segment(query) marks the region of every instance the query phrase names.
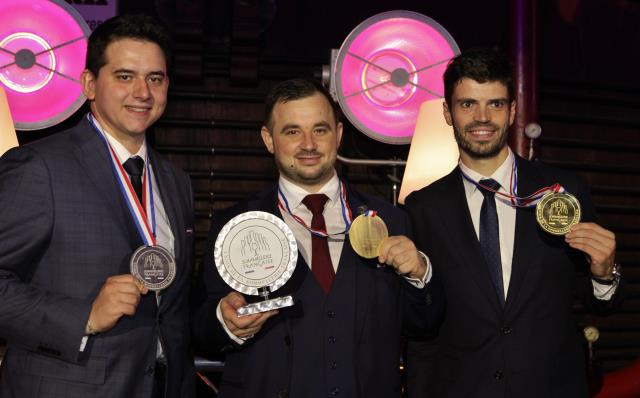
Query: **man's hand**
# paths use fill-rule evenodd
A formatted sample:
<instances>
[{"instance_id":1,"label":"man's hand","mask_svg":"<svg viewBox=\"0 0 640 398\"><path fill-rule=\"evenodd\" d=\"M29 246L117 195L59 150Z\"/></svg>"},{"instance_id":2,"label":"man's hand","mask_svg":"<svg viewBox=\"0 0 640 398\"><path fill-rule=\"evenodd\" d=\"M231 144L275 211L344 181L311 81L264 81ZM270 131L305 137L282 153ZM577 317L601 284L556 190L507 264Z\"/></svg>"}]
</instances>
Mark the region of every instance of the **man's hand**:
<instances>
[{"instance_id":1,"label":"man's hand","mask_svg":"<svg viewBox=\"0 0 640 398\"><path fill-rule=\"evenodd\" d=\"M109 330L114 327L118 320L124 315L134 316L135 312L142 295L146 294L148 290L141 281L129 274L112 276L108 278L101 288L99 294L93 302L89 318L90 332L104 332Z\"/></svg>"},{"instance_id":2,"label":"man's hand","mask_svg":"<svg viewBox=\"0 0 640 398\"><path fill-rule=\"evenodd\" d=\"M246 305L246 301L242 295L236 292L231 292L220 300L220 308L224 322L231 333L240 338L246 338L251 337L259 331L268 318L279 312L276 310L239 317L236 312L238 308Z\"/></svg>"},{"instance_id":3,"label":"man's hand","mask_svg":"<svg viewBox=\"0 0 640 398\"><path fill-rule=\"evenodd\" d=\"M427 271L427 266L418 251L414 243L406 237L401 235L386 238L382 243L380 247L380 254L377 260L382 264L386 264L392 266L398 274L415 279L422 279Z\"/></svg>"},{"instance_id":4,"label":"man's hand","mask_svg":"<svg viewBox=\"0 0 640 398\"><path fill-rule=\"evenodd\" d=\"M591 267L591 274L598 278L606 278L612 275L616 246L616 242L614 233L601 227L597 224L588 222L590 223L579 223L573 226L570 232L565 235L565 241L573 248L584 252Z\"/></svg>"}]
</instances>

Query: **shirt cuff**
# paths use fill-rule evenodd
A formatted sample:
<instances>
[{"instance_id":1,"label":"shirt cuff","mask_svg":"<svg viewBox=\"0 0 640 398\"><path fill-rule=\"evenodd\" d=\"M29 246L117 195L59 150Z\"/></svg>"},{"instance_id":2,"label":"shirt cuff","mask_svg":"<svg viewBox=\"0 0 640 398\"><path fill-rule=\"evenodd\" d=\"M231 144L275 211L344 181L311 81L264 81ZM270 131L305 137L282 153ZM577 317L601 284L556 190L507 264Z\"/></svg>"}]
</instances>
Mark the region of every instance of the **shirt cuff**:
<instances>
[{"instance_id":1,"label":"shirt cuff","mask_svg":"<svg viewBox=\"0 0 640 398\"><path fill-rule=\"evenodd\" d=\"M219 322L223 329L229 337L231 339L239 345L243 345L245 341L251 337L243 338L235 335L227 328L226 324L223 319L221 309L220 302L219 302L216 308L216 316Z\"/></svg>"},{"instance_id":2,"label":"shirt cuff","mask_svg":"<svg viewBox=\"0 0 640 398\"><path fill-rule=\"evenodd\" d=\"M432 269L430 261L428 257L422 252L418 250L418 252L427 266L427 270L425 274L422 278L416 278L404 277L410 284L419 289L423 289L430 281L432 277Z\"/></svg>"},{"instance_id":3,"label":"shirt cuff","mask_svg":"<svg viewBox=\"0 0 640 398\"><path fill-rule=\"evenodd\" d=\"M88 341L89 336L83 336L82 338L80 347L79 352L84 352L85 348Z\"/></svg>"},{"instance_id":4,"label":"shirt cuff","mask_svg":"<svg viewBox=\"0 0 640 398\"><path fill-rule=\"evenodd\" d=\"M599 300L606 301L610 300L616 292L618 285L617 281L610 285L603 284L591 279L592 284L594 291L594 297Z\"/></svg>"}]
</instances>

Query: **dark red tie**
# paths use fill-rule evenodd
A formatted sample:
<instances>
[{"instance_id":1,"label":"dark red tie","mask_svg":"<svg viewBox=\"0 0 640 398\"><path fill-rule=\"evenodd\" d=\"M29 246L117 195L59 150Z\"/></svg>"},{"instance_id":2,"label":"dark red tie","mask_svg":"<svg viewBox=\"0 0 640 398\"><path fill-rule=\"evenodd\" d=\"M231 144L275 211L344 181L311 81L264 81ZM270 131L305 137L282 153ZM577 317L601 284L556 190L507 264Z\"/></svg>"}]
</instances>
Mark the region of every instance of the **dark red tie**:
<instances>
[{"instance_id":1,"label":"dark red tie","mask_svg":"<svg viewBox=\"0 0 640 398\"><path fill-rule=\"evenodd\" d=\"M327 238L312 234L312 254L311 265L312 271L325 293L328 294L331 288L331 285L335 276L335 272L331 260ZM311 225L311 229L326 231L326 226L323 214L324 205L329 198L323 194L312 194L306 196L302 202L313 214Z\"/></svg>"}]
</instances>

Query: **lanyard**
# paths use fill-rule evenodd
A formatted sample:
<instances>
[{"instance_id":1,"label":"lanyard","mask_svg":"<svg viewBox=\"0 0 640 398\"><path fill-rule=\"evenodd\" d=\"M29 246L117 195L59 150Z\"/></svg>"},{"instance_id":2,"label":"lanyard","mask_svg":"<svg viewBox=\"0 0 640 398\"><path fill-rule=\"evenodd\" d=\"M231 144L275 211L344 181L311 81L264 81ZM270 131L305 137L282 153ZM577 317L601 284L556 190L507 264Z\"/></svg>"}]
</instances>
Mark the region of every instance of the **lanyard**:
<instances>
[{"instance_id":1,"label":"lanyard","mask_svg":"<svg viewBox=\"0 0 640 398\"><path fill-rule=\"evenodd\" d=\"M520 197L517 195L518 187L518 183L516 163L514 157L512 165L509 190L510 193L499 192L484 185L468 176L464 171L460 170L465 179L477 187L494 193L506 199L508 199L513 207L518 207L523 208L534 207L541 200L543 196L550 192L565 192L565 190L560 184L556 183L550 186L541 188L529 195L524 197Z\"/></svg>"},{"instance_id":2,"label":"lanyard","mask_svg":"<svg viewBox=\"0 0 640 398\"><path fill-rule=\"evenodd\" d=\"M278 205L282 211L285 211L297 222L314 235L327 238L325 237L347 234L351 225L352 213L350 208L346 200L346 192L344 183L340 181L340 189L339 196L341 204L341 212L345 225L345 230L339 233L329 234L328 231L324 230L313 229L306 224L302 218L293 214L290 208L288 201L281 188L278 186Z\"/></svg>"},{"instance_id":3,"label":"lanyard","mask_svg":"<svg viewBox=\"0 0 640 398\"><path fill-rule=\"evenodd\" d=\"M114 150L106 138L105 133L91 114L87 114L87 118L98 135L102 140L110 156L112 169L116 177L120 190L142 240L146 246L156 246L156 229L155 212L152 185L148 156L148 152L145 158L145 169L143 173L143 186L142 199L143 203L141 204L132 186L128 175L120 163ZM151 227L147 215L151 215Z\"/></svg>"}]
</instances>

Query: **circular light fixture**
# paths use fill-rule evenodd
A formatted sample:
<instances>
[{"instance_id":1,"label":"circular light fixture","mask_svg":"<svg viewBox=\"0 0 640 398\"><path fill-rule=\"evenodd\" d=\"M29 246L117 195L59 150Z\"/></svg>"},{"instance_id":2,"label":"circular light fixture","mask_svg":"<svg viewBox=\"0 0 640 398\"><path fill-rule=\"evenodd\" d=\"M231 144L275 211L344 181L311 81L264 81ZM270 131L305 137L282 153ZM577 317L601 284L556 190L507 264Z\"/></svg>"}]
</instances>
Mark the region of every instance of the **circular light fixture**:
<instances>
[{"instance_id":1,"label":"circular light fixture","mask_svg":"<svg viewBox=\"0 0 640 398\"><path fill-rule=\"evenodd\" d=\"M87 44L90 29L77 11L63 0L1 0L0 5L0 83L5 89L9 106L17 130L33 130L45 128L56 124L66 119L81 107L85 100L80 83L80 76L84 68Z\"/></svg>"},{"instance_id":2,"label":"circular light fixture","mask_svg":"<svg viewBox=\"0 0 640 398\"><path fill-rule=\"evenodd\" d=\"M459 48L449 33L434 20L421 14L409 11L390 11L373 16L360 24L347 36L338 53L334 70L336 94L341 108L351 123L366 135L381 142L393 144L407 144L411 142L421 104L426 101L444 96L442 76L449 60L459 54Z\"/></svg>"}]
</instances>

